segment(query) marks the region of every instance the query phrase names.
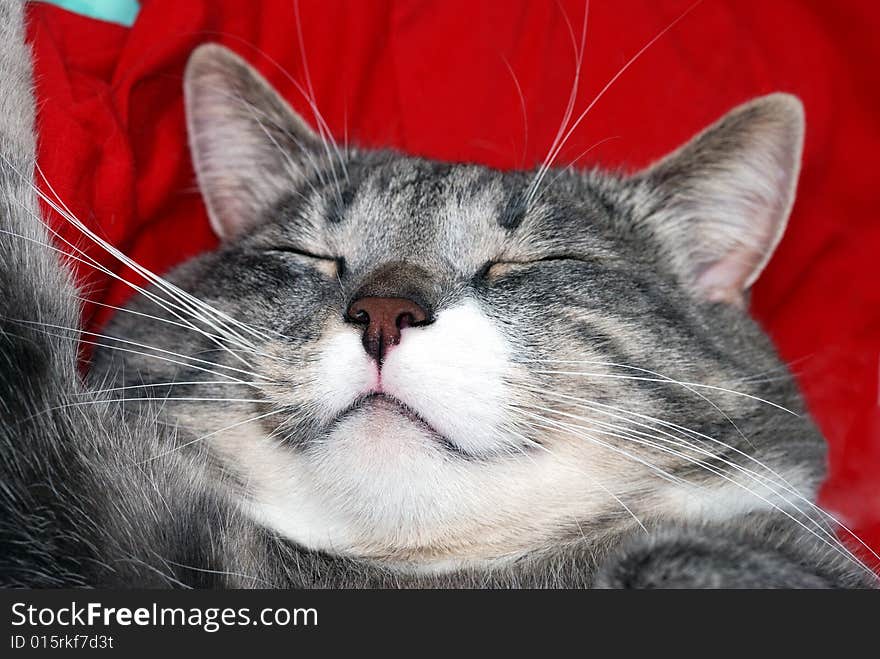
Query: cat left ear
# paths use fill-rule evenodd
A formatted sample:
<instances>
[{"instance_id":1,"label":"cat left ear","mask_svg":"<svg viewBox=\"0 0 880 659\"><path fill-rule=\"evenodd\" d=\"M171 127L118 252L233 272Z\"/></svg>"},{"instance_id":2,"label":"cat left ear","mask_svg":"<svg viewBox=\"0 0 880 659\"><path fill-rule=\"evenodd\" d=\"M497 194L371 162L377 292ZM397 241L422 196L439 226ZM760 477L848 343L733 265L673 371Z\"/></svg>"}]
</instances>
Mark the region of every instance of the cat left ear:
<instances>
[{"instance_id":1,"label":"cat left ear","mask_svg":"<svg viewBox=\"0 0 880 659\"><path fill-rule=\"evenodd\" d=\"M322 141L255 69L233 52L217 44L205 44L195 50L188 61L184 82L185 105L191 154L200 188L204 197L212 227L221 240L229 240L242 234L259 221L263 213L306 174L306 162L315 162Z\"/></svg>"},{"instance_id":2,"label":"cat left ear","mask_svg":"<svg viewBox=\"0 0 880 659\"><path fill-rule=\"evenodd\" d=\"M801 161L804 135L804 115L802 103L792 95L778 93L759 98L736 108L680 148L636 177L647 185L652 210L648 221L664 245L685 286L700 299L745 307L746 293L764 268L783 235L794 200Z\"/></svg>"}]
</instances>

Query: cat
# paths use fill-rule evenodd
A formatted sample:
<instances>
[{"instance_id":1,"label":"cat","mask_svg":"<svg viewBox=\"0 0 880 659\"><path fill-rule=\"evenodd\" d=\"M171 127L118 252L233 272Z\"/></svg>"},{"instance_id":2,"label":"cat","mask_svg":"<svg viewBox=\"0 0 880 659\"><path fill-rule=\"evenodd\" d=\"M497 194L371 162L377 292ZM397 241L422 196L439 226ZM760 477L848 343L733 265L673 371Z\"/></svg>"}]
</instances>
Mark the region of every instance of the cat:
<instances>
[{"instance_id":1,"label":"cat","mask_svg":"<svg viewBox=\"0 0 880 659\"><path fill-rule=\"evenodd\" d=\"M390 151L341 149L302 120L243 59L218 45L201 45L189 60L184 82L189 140L197 177L220 247L152 280L100 334L80 331L76 290L40 217L37 194L94 240L100 240L34 182L33 98L19 3L0 1L0 191L0 414L0 584L32 587L869 587L876 579L833 535L831 520L812 503L823 474L825 446L772 343L746 312L748 292L780 240L795 195L804 131L803 109L795 97L775 93L738 107L667 157L636 175L562 169L502 172L477 165L435 162ZM97 346L86 379L76 370L79 341Z\"/></svg>"}]
</instances>

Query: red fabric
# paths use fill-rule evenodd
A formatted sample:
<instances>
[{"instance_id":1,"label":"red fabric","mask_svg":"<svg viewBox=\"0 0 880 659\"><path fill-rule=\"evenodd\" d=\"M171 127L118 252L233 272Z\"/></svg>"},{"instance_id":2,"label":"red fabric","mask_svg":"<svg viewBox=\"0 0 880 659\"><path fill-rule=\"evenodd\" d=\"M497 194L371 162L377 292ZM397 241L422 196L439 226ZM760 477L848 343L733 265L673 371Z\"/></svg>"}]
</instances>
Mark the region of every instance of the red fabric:
<instances>
[{"instance_id":1,"label":"red fabric","mask_svg":"<svg viewBox=\"0 0 880 659\"><path fill-rule=\"evenodd\" d=\"M298 36L294 1L146 0L132 29L81 17L38 2L30 6L30 35L36 55L41 167L70 208L101 234L143 264L159 272L215 244L195 184L185 140L180 77L189 52L202 41L220 41L250 59L307 118L308 106L285 73L305 84L304 50L317 104L335 136L365 145L389 145L435 158L478 161L501 167L530 166L543 159L560 123L574 74L574 54L566 16L578 40L585 11L583 0L553 2L449 0L300 1L302 42ZM830 3L825 0L704 0L640 57L610 89L575 132L558 160L564 164L594 146L578 163L636 168L667 152L734 105L756 95L778 90L794 92L806 103L808 131L799 195L787 234L755 290L752 309L796 371L811 409L831 444L831 472L822 499L880 551L880 391L880 292L877 263L880 246L876 156L880 151L880 39L880 5L871 0ZM582 110L627 60L688 8L690 0L617 0L592 3L577 108ZM130 291L83 266L78 272L92 299L119 305ZM107 310L86 305L86 319L99 326ZM73 229L53 218L63 235L84 245ZM117 271L114 261L93 248L90 253ZM523 90L526 125L516 84Z\"/></svg>"}]
</instances>

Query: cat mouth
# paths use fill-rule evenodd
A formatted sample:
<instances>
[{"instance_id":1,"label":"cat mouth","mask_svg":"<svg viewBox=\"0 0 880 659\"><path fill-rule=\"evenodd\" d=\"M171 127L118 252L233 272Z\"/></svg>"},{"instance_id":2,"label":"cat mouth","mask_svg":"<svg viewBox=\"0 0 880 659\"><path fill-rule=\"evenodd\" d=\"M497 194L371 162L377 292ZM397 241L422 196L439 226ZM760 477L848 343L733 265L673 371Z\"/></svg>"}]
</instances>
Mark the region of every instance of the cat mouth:
<instances>
[{"instance_id":1,"label":"cat mouth","mask_svg":"<svg viewBox=\"0 0 880 659\"><path fill-rule=\"evenodd\" d=\"M403 416L416 425L420 426L434 434L440 435L423 417L410 407L398 399L385 393L371 393L357 400L352 407L355 409L369 409L373 408L386 409L397 413Z\"/></svg>"},{"instance_id":2,"label":"cat mouth","mask_svg":"<svg viewBox=\"0 0 880 659\"><path fill-rule=\"evenodd\" d=\"M457 452L462 452L451 440L441 433L414 409L402 401L391 395L379 392L374 392L358 398L340 417L341 418L353 412L360 410L387 410L405 418L412 424L441 443L444 447Z\"/></svg>"}]
</instances>

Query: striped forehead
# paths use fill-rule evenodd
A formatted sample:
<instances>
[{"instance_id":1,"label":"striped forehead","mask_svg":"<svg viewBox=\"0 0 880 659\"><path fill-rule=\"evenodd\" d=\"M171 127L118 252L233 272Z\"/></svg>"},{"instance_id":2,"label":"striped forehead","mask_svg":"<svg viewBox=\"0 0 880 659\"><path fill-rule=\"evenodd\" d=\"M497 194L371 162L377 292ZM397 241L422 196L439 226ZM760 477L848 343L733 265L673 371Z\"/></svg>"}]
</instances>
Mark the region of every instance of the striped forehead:
<instances>
[{"instance_id":1,"label":"striped forehead","mask_svg":"<svg viewBox=\"0 0 880 659\"><path fill-rule=\"evenodd\" d=\"M507 192L503 175L479 167L399 160L365 175L351 195L346 207L331 220L332 230L348 253L370 260L407 257L455 263L469 269L495 251L510 231L502 226L502 217L507 206Z\"/></svg>"}]
</instances>

